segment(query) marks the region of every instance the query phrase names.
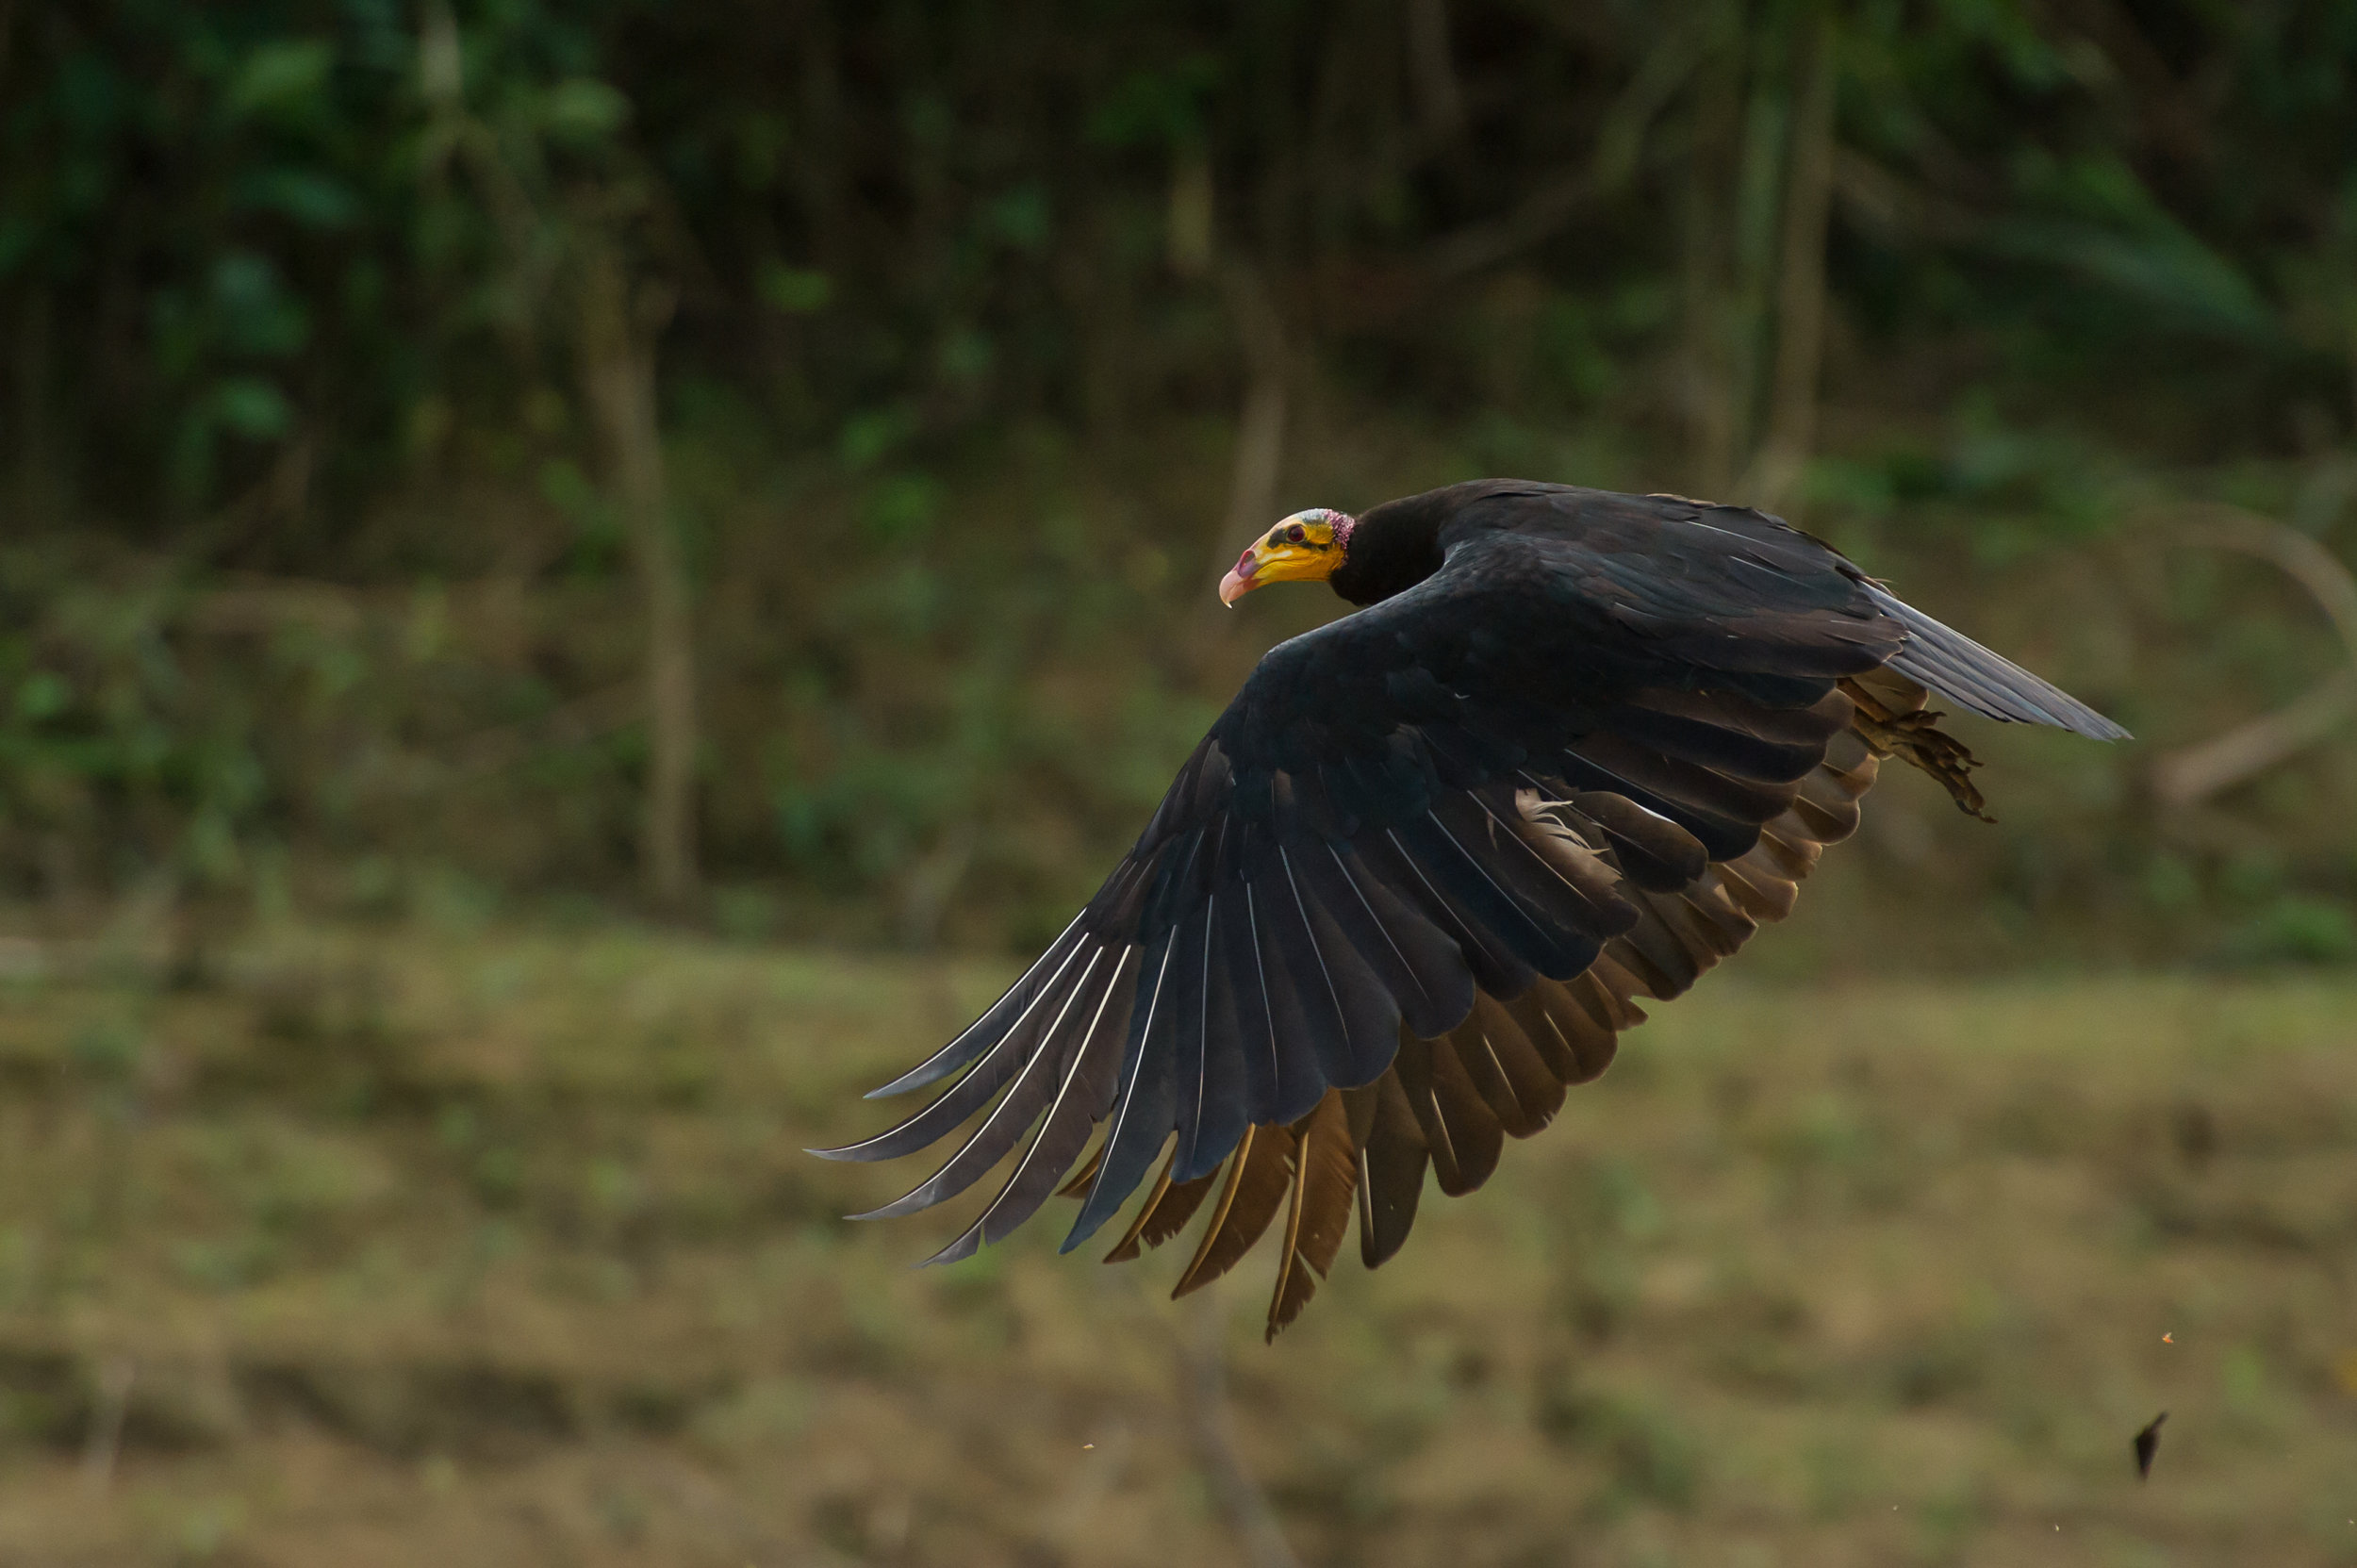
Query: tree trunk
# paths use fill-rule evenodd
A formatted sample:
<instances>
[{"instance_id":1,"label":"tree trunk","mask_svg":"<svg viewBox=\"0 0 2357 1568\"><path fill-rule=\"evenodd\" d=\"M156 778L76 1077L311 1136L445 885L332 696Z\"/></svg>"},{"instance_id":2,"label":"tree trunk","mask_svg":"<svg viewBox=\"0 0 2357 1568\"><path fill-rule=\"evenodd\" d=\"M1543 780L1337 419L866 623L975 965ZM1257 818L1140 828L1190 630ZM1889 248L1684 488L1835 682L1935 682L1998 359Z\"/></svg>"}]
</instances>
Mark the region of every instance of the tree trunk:
<instances>
[{"instance_id":1,"label":"tree trunk","mask_svg":"<svg viewBox=\"0 0 2357 1568\"><path fill-rule=\"evenodd\" d=\"M1826 299L1825 247L1834 161L1835 22L1830 8L1821 8L1801 22L1795 109L1789 137L1777 285L1774 357L1766 435L1743 482L1744 500L1766 510L1793 505L1792 490L1814 448Z\"/></svg>"},{"instance_id":2,"label":"tree trunk","mask_svg":"<svg viewBox=\"0 0 2357 1568\"><path fill-rule=\"evenodd\" d=\"M1410 76L1426 135L1434 147L1455 148L1461 144L1466 135L1466 113L1452 50L1447 0L1408 0L1407 25Z\"/></svg>"},{"instance_id":3,"label":"tree trunk","mask_svg":"<svg viewBox=\"0 0 2357 1568\"><path fill-rule=\"evenodd\" d=\"M51 354L51 294L45 284L34 283L24 299L20 333L16 346L16 414L17 518L21 527L52 521L57 501L48 419L48 401L52 394Z\"/></svg>"},{"instance_id":4,"label":"tree trunk","mask_svg":"<svg viewBox=\"0 0 2357 1568\"><path fill-rule=\"evenodd\" d=\"M671 310L668 295L648 285L632 300L621 259L609 245L599 244L585 263L581 289L580 348L586 396L604 454L612 492L630 539L646 609L646 705L650 756L641 819L640 862L644 892L657 908L675 916L690 908L698 889L694 785L698 731L690 595L668 510L655 396L654 338Z\"/></svg>"},{"instance_id":5,"label":"tree trunk","mask_svg":"<svg viewBox=\"0 0 2357 1568\"><path fill-rule=\"evenodd\" d=\"M1246 371L1246 382L1239 415L1225 531L1212 554L1218 570L1225 571L1242 542L1271 522L1281 471L1288 407L1287 352L1282 325L1259 271L1241 261L1229 261L1222 274L1237 325Z\"/></svg>"},{"instance_id":6,"label":"tree trunk","mask_svg":"<svg viewBox=\"0 0 2357 1568\"><path fill-rule=\"evenodd\" d=\"M1680 200L1681 256L1680 270L1684 336L1677 361L1675 395L1686 423L1688 475L1676 487L1715 499L1732 483L1736 458L1736 408L1739 394L1732 364L1729 226L1735 208L1734 166L1742 81L1742 34L1720 9L1713 14L1692 91L1693 102Z\"/></svg>"}]
</instances>

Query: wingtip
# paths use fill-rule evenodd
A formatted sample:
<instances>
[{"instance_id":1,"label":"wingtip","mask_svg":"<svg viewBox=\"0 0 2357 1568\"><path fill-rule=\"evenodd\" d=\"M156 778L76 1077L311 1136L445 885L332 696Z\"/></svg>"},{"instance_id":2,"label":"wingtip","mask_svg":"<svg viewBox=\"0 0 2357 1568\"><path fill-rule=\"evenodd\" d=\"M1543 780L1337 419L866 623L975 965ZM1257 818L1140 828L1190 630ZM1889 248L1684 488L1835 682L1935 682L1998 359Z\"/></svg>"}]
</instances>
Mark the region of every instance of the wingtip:
<instances>
[{"instance_id":1,"label":"wingtip","mask_svg":"<svg viewBox=\"0 0 2357 1568\"><path fill-rule=\"evenodd\" d=\"M923 1260L915 1267L922 1268L950 1264L965 1261L978 1253L983 1242L978 1229L969 1230L932 1255Z\"/></svg>"},{"instance_id":2,"label":"wingtip","mask_svg":"<svg viewBox=\"0 0 2357 1568\"><path fill-rule=\"evenodd\" d=\"M927 1067L920 1066L898 1079L865 1094L862 1098L867 1100L875 1100L897 1097L929 1085L948 1074L944 1072L929 1071Z\"/></svg>"},{"instance_id":3,"label":"wingtip","mask_svg":"<svg viewBox=\"0 0 2357 1568\"><path fill-rule=\"evenodd\" d=\"M2133 734L2124 726L2083 703L2074 703L2076 711L2053 721L2053 726L2085 738L2105 743L2134 739Z\"/></svg>"},{"instance_id":4,"label":"wingtip","mask_svg":"<svg viewBox=\"0 0 2357 1568\"><path fill-rule=\"evenodd\" d=\"M944 1196L929 1193L930 1182L901 1197L876 1209L847 1216L850 1219L865 1221L895 1219L908 1216L932 1207Z\"/></svg>"},{"instance_id":5,"label":"wingtip","mask_svg":"<svg viewBox=\"0 0 2357 1568\"><path fill-rule=\"evenodd\" d=\"M1084 1201L1082 1210L1058 1248L1059 1255L1068 1254L1086 1245L1119 1209L1118 1202L1104 1205L1099 1213L1096 1200L1096 1194L1092 1192L1090 1198Z\"/></svg>"}]
</instances>

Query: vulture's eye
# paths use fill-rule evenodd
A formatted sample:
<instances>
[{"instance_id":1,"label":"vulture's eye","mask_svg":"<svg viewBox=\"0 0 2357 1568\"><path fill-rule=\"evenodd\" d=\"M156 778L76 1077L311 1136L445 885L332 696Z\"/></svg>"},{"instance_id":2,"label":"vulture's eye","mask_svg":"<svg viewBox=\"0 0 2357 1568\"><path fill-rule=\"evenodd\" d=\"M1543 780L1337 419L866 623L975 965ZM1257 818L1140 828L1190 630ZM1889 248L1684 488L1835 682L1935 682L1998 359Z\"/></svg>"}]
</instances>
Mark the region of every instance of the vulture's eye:
<instances>
[{"instance_id":1,"label":"vulture's eye","mask_svg":"<svg viewBox=\"0 0 2357 1568\"><path fill-rule=\"evenodd\" d=\"M1291 542L1297 543L1303 542L1306 536L1305 531L1302 525L1296 523L1290 526L1286 531L1286 536Z\"/></svg>"}]
</instances>

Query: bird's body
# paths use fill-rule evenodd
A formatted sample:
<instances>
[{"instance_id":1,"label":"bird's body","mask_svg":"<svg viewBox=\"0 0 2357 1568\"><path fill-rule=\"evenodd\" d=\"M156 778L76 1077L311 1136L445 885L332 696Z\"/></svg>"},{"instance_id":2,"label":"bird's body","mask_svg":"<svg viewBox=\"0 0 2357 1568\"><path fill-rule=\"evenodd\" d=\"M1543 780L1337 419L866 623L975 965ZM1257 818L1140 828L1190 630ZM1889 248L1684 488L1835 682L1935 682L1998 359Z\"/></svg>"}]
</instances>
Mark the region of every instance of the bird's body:
<instances>
[{"instance_id":1,"label":"bird's body","mask_svg":"<svg viewBox=\"0 0 2357 1568\"><path fill-rule=\"evenodd\" d=\"M975 1025L882 1094L957 1080L908 1122L831 1156L870 1160L913 1152L980 1115L980 1126L934 1177L878 1215L910 1213L957 1194L1022 1146L1010 1179L942 1260L1004 1236L1062 1185L1082 1203L1066 1249L1097 1230L1147 1178L1155 1180L1111 1257L1133 1257L1211 1208L1180 1293L1225 1272L1274 1225L1282 1243L1270 1334L1297 1313L1343 1245L1356 1199L1363 1261L1379 1264L1404 1242L1429 1168L1444 1194L1470 1192L1494 1169L1504 1136L1537 1132L1573 1084L1601 1073L1643 999L1673 998L1766 920L1782 918L1822 847L1848 835L1881 759L1896 754L1930 772L1977 814L1970 752L1934 726L1929 693L1997 719L2053 724L2103 739L2125 733L2056 689L1901 602L1829 547L1755 510L1493 479L1409 497L1365 514L1299 513L1246 553L1221 590L1229 601L1271 579L1324 579L1360 610L1271 650L1188 761L1133 850L1060 939ZM1064 1180L1100 1124L1106 1132L1076 1179Z\"/></svg>"}]
</instances>

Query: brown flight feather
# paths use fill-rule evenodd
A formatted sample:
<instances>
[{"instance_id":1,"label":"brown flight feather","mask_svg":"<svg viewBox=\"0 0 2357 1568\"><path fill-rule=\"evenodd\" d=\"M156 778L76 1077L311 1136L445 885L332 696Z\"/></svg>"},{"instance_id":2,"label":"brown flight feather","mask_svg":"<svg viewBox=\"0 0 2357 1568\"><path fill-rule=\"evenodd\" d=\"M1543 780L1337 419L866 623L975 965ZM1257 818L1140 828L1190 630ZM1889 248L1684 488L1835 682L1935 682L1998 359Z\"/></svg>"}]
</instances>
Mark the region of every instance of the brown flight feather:
<instances>
[{"instance_id":1,"label":"brown flight feather","mask_svg":"<svg viewBox=\"0 0 2357 1568\"><path fill-rule=\"evenodd\" d=\"M1438 1182L1444 1195L1460 1196L1477 1189L1493 1170L1502 1149L1503 1132L1498 1119L1468 1078L1452 1044L1446 1038L1426 1042L1403 1031L1400 1048L1393 1068L1423 1132Z\"/></svg>"},{"instance_id":2,"label":"brown flight feather","mask_svg":"<svg viewBox=\"0 0 2357 1568\"><path fill-rule=\"evenodd\" d=\"M1424 1134L1395 1072L1388 1072L1373 1085L1344 1092L1356 1121L1364 1106L1365 1131L1356 1133L1361 1259L1366 1267L1376 1267L1397 1252L1410 1230L1430 1161Z\"/></svg>"},{"instance_id":3,"label":"brown flight feather","mask_svg":"<svg viewBox=\"0 0 2357 1568\"><path fill-rule=\"evenodd\" d=\"M1224 1274L1244 1255L1272 1223L1290 1188L1289 1174L1296 1138L1289 1127L1262 1125L1249 1128L1228 1164L1228 1177L1194 1257L1172 1293L1174 1299L1186 1295Z\"/></svg>"},{"instance_id":4,"label":"brown flight feather","mask_svg":"<svg viewBox=\"0 0 2357 1568\"><path fill-rule=\"evenodd\" d=\"M1182 1230L1209 1193L1218 1173L1214 1171L1182 1184L1171 1181L1171 1160L1166 1160L1147 1198L1141 1206L1129 1230L1103 1261L1109 1263L1130 1261L1141 1255L1141 1250L1158 1247Z\"/></svg>"},{"instance_id":5,"label":"brown flight feather","mask_svg":"<svg viewBox=\"0 0 2357 1568\"><path fill-rule=\"evenodd\" d=\"M1292 1195L1277 1273L1269 1307L1266 1334L1268 1342L1297 1317L1327 1273L1347 1232L1357 1172L1349 1117L1340 1091L1329 1089L1316 1110L1297 1124Z\"/></svg>"},{"instance_id":6,"label":"brown flight feather","mask_svg":"<svg viewBox=\"0 0 2357 1568\"><path fill-rule=\"evenodd\" d=\"M1077 1199L1085 1197L1093 1186L1102 1161L1104 1148L1101 1141L1072 1176L1057 1191L1057 1197Z\"/></svg>"}]
</instances>

